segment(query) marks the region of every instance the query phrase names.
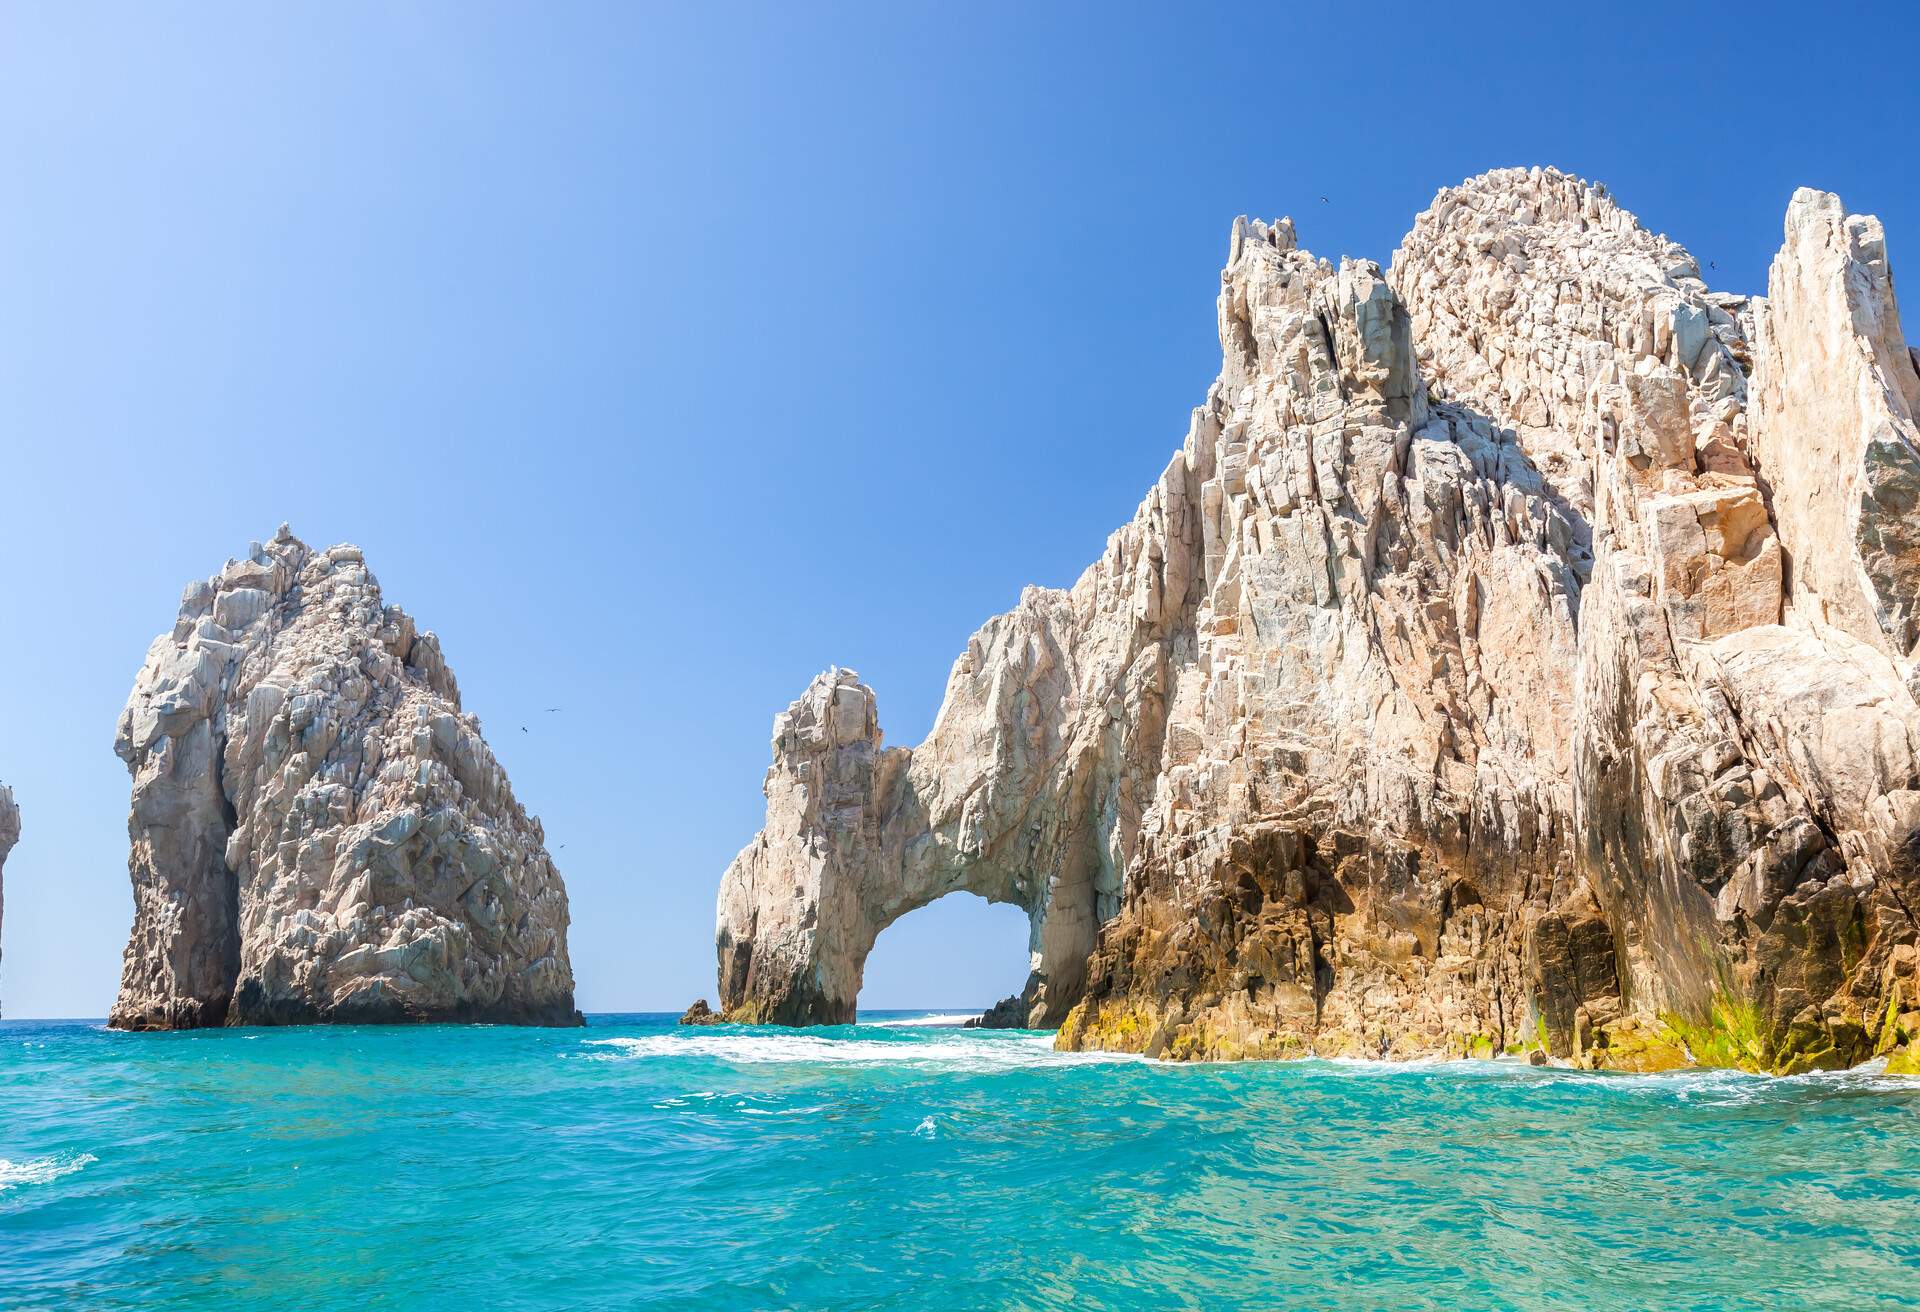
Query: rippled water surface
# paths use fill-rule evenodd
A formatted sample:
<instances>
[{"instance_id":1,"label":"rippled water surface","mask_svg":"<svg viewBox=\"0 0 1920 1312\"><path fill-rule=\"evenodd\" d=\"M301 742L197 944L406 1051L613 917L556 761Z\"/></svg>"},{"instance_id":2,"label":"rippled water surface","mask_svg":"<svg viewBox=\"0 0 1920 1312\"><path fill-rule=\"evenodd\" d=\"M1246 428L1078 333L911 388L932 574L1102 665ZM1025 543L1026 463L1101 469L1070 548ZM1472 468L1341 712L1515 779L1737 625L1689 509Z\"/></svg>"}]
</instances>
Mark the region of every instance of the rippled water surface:
<instances>
[{"instance_id":1,"label":"rippled water surface","mask_svg":"<svg viewBox=\"0 0 1920 1312\"><path fill-rule=\"evenodd\" d=\"M1920 1300L1920 1084L1862 1074L1774 1080L1727 1074L1621 1077L1538 1071L1505 1063L1182 1066L1052 1053L1046 1035L968 1032L920 1015L828 1030L682 1029L660 1016L601 1016L577 1032L482 1028L255 1030L138 1037L79 1022L0 1024L0 1305L9 1308L1583 1308L1914 1307Z\"/></svg>"}]
</instances>

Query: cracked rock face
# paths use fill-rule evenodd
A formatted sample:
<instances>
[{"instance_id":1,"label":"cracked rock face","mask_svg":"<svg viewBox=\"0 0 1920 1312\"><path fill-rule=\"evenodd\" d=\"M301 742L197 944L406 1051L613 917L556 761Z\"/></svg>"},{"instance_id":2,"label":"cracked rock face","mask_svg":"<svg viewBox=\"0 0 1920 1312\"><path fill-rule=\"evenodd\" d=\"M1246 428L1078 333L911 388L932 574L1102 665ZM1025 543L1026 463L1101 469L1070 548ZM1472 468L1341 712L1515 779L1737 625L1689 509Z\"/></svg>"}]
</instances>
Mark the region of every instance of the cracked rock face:
<instances>
[{"instance_id":1,"label":"cracked rock face","mask_svg":"<svg viewBox=\"0 0 1920 1312\"><path fill-rule=\"evenodd\" d=\"M387 604L356 547L311 550L282 527L276 539L186 590L174 630L155 639L121 717L114 747L134 777L129 828L135 917L111 1024L128 1030L222 1025L472 1020L548 1024L577 1024L566 941L568 904L537 819L525 813L460 696L435 638Z\"/></svg>"},{"instance_id":2,"label":"cracked rock face","mask_svg":"<svg viewBox=\"0 0 1920 1312\"><path fill-rule=\"evenodd\" d=\"M0 785L0 948L4 947L4 863L20 837L20 814L10 789L4 785Z\"/></svg>"},{"instance_id":3,"label":"cracked rock face","mask_svg":"<svg viewBox=\"0 0 1920 1312\"><path fill-rule=\"evenodd\" d=\"M1880 225L1815 192L1796 194L1765 300L1711 292L1695 259L1582 180L1540 169L1495 171L1437 195L1385 270L1300 252L1290 223L1235 223L1218 303L1223 366L1183 445L1133 518L1070 590L1033 589L969 643L926 743L883 749L870 692L845 670L823 675L777 723L766 827L725 875L719 913L722 1003L726 1013L794 1023L851 1019L866 950L891 920L955 887L1025 906L1033 922L1034 978L1012 1009L1060 1029L1059 1042L1185 1057L1469 1053L1535 1048L1581 1064L1650 1067L1709 1052L1783 1071L1905 1055L1920 1023L1914 911L1920 911L1920 615L1920 374L1900 332Z\"/></svg>"}]
</instances>

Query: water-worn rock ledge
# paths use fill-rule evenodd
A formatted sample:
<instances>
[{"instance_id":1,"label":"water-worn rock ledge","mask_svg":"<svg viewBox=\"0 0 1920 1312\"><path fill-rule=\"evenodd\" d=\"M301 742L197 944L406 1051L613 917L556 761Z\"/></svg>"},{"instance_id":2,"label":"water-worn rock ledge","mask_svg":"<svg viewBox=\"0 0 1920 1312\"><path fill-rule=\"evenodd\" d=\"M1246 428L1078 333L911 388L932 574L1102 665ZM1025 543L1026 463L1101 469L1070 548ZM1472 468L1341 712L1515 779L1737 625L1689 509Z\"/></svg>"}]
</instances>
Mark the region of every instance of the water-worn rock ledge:
<instances>
[{"instance_id":1,"label":"water-worn rock ledge","mask_svg":"<svg viewBox=\"0 0 1920 1312\"><path fill-rule=\"evenodd\" d=\"M1199 1059L1315 1054L1480 1055L1531 1049L1583 1065L1644 1069L1696 1060L1776 1071L1920 1060L1920 671L1920 370L1901 333L1881 225L1820 192L1796 192L1764 300L1711 291L1690 253L1644 228L1601 187L1551 170L1515 168L1441 191L1384 271L1367 261L1324 262L1297 248L1291 223L1235 222L1217 308L1224 364L1179 451L1098 561L1068 590L1034 588L976 634L954 667L934 730L918 748L884 747L872 693L848 670L826 672L776 721L766 826L723 876L717 936L724 1015L793 1024L851 1020L866 952L891 920L956 888L1024 906L1034 929L1024 1021L1059 1025L1058 1043Z\"/></svg>"},{"instance_id":2,"label":"water-worn rock ledge","mask_svg":"<svg viewBox=\"0 0 1920 1312\"><path fill-rule=\"evenodd\" d=\"M579 1024L567 947L568 904L537 819L525 813L460 695L434 635L384 600L357 547L313 551L282 526L276 538L186 589L175 628L155 639L121 717L115 747L134 778L129 826L135 917L111 1024L125 1030L317 1022L484 1021L558 1025Z\"/></svg>"}]
</instances>

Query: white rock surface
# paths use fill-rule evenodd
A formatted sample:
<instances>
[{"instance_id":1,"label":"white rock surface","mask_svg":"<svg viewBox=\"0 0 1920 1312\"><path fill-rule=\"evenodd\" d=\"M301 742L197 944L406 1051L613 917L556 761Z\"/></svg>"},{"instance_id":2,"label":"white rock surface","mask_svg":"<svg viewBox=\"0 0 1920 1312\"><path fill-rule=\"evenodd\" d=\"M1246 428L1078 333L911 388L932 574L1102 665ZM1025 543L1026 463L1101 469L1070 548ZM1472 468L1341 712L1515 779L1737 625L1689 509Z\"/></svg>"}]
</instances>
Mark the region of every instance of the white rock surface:
<instances>
[{"instance_id":1,"label":"white rock surface","mask_svg":"<svg viewBox=\"0 0 1920 1312\"><path fill-rule=\"evenodd\" d=\"M275 539L186 590L175 628L155 640L121 717L115 747L134 777L129 833L136 914L112 1025L134 1029L337 1021L483 1020L552 1024L578 1023L566 943L568 903L538 820L525 813L459 694L436 639L384 600L357 547L312 551L282 527Z\"/></svg>"},{"instance_id":2,"label":"white rock surface","mask_svg":"<svg viewBox=\"0 0 1920 1312\"><path fill-rule=\"evenodd\" d=\"M1768 297L1755 305L1754 446L1793 570L1792 608L1812 628L1836 627L1910 668L1920 634L1920 433L1920 370L1901 333L1884 234L1876 218L1847 214L1836 196L1800 189L1788 209L1785 246L1772 264Z\"/></svg>"},{"instance_id":3,"label":"white rock surface","mask_svg":"<svg viewBox=\"0 0 1920 1312\"><path fill-rule=\"evenodd\" d=\"M1766 302L1709 291L1692 256L1577 178L1539 169L1497 171L1439 193L1384 273L1363 261L1331 265L1296 249L1291 223L1236 222L1218 306L1224 365L1184 444L1136 514L1070 591L1033 589L969 643L927 743L883 750L870 693L845 671L824 675L777 724L767 827L724 876L719 912L722 1005L728 1014L797 1023L851 1019L865 953L886 923L955 887L1026 906L1034 925L1030 1022L1065 1021L1060 1041L1188 1056L1472 1052L1536 1043L1588 1064L1659 1063L1690 1024L1748 1027L1764 1037L1742 1062L1779 1069L1848 1064L1906 1042L1920 1022L1911 908L1920 909L1920 709L1913 703L1920 481L1912 423L1920 382L1900 333L1879 226L1812 192L1796 196Z\"/></svg>"}]
</instances>

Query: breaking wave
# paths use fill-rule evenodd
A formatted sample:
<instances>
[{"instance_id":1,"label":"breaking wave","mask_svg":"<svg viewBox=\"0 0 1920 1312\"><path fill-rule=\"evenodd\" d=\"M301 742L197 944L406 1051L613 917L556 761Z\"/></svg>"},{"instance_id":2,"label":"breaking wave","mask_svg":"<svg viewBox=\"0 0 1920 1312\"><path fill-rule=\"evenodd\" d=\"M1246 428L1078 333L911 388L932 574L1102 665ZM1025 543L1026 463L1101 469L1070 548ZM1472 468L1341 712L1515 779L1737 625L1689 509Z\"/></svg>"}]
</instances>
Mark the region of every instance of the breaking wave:
<instances>
[{"instance_id":1,"label":"breaking wave","mask_svg":"<svg viewBox=\"0 0 1920 1312\"><path fill-rule=\"evenodd\" d=\"M1642 1075L1596 1072L1559 1071L1554 1074L1571 1082L1586 1083L1639 1096L1721 1106L1735 1106L1830 1095L1841 1096L1874 1093L1920 1094L1920 1081L1909 1076L1887 1076L1883 1060L1846 1070L1813 1072L1782 1076L1723 1069L1692 1068Z\"/></svg>"},{"instance_id":2,"label":"breaking wave","mask_svg":"<svg viewBox=\"0 0 1920 1312\"><path fill-rule=\"evenodd\" d=\"M904 1028L944 1028L963 1027L967 1021L978 1019L980 1012L966 1013L933 1013L909 1017L891 1017L873 1020L861 1020L858 1027L865 1028L899 1029Z\"/></svg>"},{"instance_id":3,"label":"breaking wave","mask_svg":"<svg viewBox=\"0 0 1920 1312\"><path fill-rule=\"evenodd\" d=\"M44 1185L64 1176L72 1174L97 1161L96 1157L89 1153L73 1154L69 1153L16 1163L0 1157L0 1193L23 1185Z\"/></svg>"},{"instance_id":4,"label":"breaking wave","mask_svg":"<svg viewBox=\"0 0 1920 1312\"><path fill-rule=\"evenodd\" d=\"M1022 1034L924 1040L839 1038L796 1032L775 1034L751 1032L720 1034L704 1032L584 1040L586 1046L609 1050L602 1059L705 1058L741 1064L800 1064L874 1066L901 1064L975 1072L1055 1066L1143 1061L1138 1057L1109 1053L1055 1052L1051 1036Z\"/></svg>"}]
</instances>

